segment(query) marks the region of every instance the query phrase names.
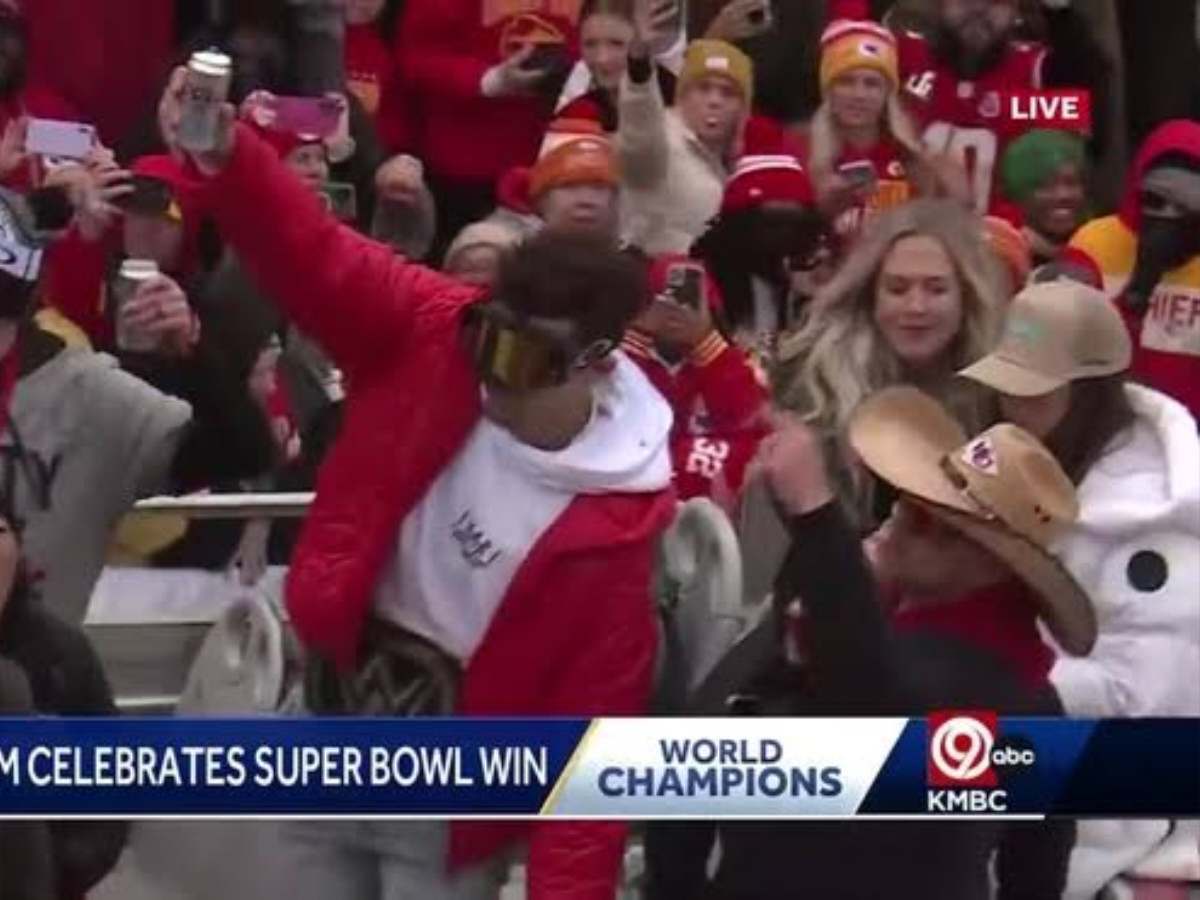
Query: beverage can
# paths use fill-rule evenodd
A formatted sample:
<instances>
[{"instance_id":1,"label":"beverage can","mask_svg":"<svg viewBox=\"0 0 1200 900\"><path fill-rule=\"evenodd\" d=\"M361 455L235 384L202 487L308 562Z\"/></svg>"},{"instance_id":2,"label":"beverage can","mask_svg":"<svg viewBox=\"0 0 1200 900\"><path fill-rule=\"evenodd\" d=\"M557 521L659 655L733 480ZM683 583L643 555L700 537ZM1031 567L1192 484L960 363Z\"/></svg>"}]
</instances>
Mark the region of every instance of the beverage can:
<instances>
[{"instance_id":1,"label":"beverage can","mask_svg":"<svg viewBox=\"0 0 1200 900\"><path fill-rule=\"evenodd\" d=\"M125 351L146 353L155 351L158 346L158 339L152 335L141 333L123 324L121 312L124 306L136 293L142 283L159 275L159 268L153 260L133 259L125 259L122 264L113 287L114 311L116 326L116 341L118 348Z\"/></svg>"},{"instance_id":2,"label":"beverage can","mask_svg":"<svg viewBox=\"0 0 1200 900\"><path fill-rule=\"evenodd\" d=\"M194 152L209 152L216 148L219 135L220 108L227 98L231 80L232 64L230 57L218 51L209 50L193 53L188 64L178 134L178 142L184 149Z\"/></svg>"}]
</instances>

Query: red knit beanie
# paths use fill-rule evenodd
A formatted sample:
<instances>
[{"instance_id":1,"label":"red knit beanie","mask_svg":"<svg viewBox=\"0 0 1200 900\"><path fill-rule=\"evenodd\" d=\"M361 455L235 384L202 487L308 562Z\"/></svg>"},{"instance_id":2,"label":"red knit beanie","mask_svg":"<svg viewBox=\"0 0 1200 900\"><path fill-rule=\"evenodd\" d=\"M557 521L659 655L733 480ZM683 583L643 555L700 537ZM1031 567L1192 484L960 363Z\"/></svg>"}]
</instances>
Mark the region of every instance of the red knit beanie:
<instances>
[{"instance_id":1,"label":"red knit beanie","mask_svg":"<svg viewBox=\"0 0 1200 900\"><path fill-rule=\"evenodd\" d=\"M786 202L808 207L814 206L814 192L809 177L796 158L785 155L744 156L738 163L726 186L720 214L725 215L760 206L769 202Z\"/></svg>"}]
</instances>

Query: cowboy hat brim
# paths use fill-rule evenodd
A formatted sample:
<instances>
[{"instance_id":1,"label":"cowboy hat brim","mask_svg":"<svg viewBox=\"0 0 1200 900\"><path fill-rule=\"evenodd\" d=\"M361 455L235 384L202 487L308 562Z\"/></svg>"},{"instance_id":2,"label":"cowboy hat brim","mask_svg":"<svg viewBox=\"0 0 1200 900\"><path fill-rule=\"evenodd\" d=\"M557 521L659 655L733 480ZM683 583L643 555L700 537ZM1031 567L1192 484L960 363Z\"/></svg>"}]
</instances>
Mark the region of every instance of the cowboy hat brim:
<instances>
[{"instance_id":1,"label":"cowboy hat brim","mask_svg":"<svg viewBox=\"0 0 1200 900\"><path fill-rule=\"evenodd\" d=\"M944 507L968 513L976 511L976 506L953 485L942 468L942 461L945 456L966 443L967 437L963 430L933 398L913 388L896 388L879 391L861 403L852 416L848 429L849 444L867 467L880 478L903 492Z\"/></svg>"},{"instance_id":2,"label":"cowboy hat brim","mask_svg":"<svg viewBox=\"0 0 1200 900\"><path fill-rule=\"evenodd\" d=\"M964 431L934 399L913 388L889 388L875 394L859 405L849 424L849 442L868 469L906 495L920 501L943 520L994 553L1036 592L1041 613L1056 639L1067 652L1086 656L1094 643L1097 629L1094 611L1084 590L1053 556L999 522L982 518L978 506L953 485L941 461L968 441Z\"/></svg>"},{"instance_id":3,"label":"cowboy hat brim","mask_svg":"<svg viewBox=\"0 0 1200 900\"><path fill-rule=\"evenodd\" d=\"M918 501L922 507L978 544L986 548L1009 567L1034 593L1039 613L1056 640L1065 651L1077 656L1086 656L1092 649L1096 640L1098 627L1093 607L1087 594L1064 566L1054 557L1033 543L1001 525L988 522L966 513L931 503Z\"/></svg>"}]
</instances>

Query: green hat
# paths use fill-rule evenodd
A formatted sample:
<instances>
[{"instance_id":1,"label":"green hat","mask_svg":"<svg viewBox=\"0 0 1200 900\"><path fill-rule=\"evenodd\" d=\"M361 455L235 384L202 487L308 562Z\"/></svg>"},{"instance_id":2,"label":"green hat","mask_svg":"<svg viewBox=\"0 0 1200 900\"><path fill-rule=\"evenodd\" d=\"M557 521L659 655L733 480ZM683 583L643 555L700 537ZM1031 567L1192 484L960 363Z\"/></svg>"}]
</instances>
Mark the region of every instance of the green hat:
<instances>
[{"instance_id":1,"label":"green hat","mask_svg":"<svg viewBox=\"0 0 1200 900\"><path fill-rule=\"evenodd\" d=\"M1020 204L1026 203L1032 193L1048 181L1062 166L1069 164L1082 169L1085 162L1085 147L1083 139L1075 133L1057 130L1040 129L1028 132L1012 142L1004 153L1001 164L1001 174L1003 190L1010 199Z\"/></svg>"}]
</instances>

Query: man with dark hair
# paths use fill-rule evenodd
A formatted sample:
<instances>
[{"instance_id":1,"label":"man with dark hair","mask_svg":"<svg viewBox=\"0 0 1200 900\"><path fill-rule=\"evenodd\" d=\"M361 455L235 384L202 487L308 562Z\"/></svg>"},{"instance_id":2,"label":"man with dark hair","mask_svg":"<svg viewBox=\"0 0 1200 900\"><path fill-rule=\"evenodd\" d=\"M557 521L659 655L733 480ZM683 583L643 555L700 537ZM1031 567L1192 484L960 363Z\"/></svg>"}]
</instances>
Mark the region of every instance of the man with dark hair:
<instances>
[{"instance_id":1,"label":"man with dark hair","mask_svg":"<svg viewBox=\"0 0 1200 900\"><path fill-rule=\"evenodd\" d=\"M227 128L219 150L193 159L209 178L209 206L225 237L263 288L295 323L325 347L349 384L343 427L321 473L316 499L293 557L286 594L291 620L310 653L306 697L314 712L386 715L623 715L645 710L657 644L650 576L656 538L671 518L670 410L637 367L615 348L646 295L644 271L602 237L550 232L531 239L504 259L491 295L393 255L391 250L338 224L248 127ZM494 897L505 874L505 847L527 839L529 897L612 896L626 829L622 823L340 823L295 826L288 895L294 900L348 896L366 882L372 897Z\"/></svg>"}]
</instances>

